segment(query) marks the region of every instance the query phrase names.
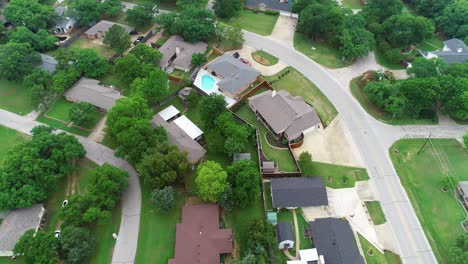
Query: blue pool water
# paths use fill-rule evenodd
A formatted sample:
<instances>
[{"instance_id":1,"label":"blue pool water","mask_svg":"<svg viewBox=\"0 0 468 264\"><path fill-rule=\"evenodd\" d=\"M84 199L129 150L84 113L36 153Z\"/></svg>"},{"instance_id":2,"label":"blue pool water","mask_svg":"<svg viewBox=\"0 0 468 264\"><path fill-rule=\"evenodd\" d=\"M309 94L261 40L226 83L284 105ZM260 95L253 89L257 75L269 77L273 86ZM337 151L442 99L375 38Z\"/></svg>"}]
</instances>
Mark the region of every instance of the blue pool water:
<instances>
[{"instance_id":1,"label":"blue pool water","mask_svg":"<svg viewBox=\"0 0 468 264\"><path fill-rule=\"evenodd\" d=\"M202 87L201 87L204 91L208 93L212 91L215 85L215 79L211 76L207 74L206 74L202 76L201 81Z\"/></svg>"}]
</instances>

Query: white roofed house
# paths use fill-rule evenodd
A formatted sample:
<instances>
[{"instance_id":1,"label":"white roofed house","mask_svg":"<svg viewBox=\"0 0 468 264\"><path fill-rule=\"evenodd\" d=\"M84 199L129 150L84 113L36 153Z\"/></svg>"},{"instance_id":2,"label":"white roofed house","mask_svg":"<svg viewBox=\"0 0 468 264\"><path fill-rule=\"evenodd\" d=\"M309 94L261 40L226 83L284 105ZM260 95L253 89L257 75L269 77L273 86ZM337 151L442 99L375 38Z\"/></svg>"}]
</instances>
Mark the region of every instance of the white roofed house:
<instances>
[{"instance_id":1,"label":"white roofed house","mask_svg":"<svg viewBox=\"0 0 468 264\"><path fill-rule=\"evenodd\" d=\"M70 34L73 30L77 21L74 18L70 17L68 13L68 8L65 6L60 5L56 7L55 8L55 13L56 13L58 17L55 24L54 29L55 34Z\"/></svg>"}]
</instances>

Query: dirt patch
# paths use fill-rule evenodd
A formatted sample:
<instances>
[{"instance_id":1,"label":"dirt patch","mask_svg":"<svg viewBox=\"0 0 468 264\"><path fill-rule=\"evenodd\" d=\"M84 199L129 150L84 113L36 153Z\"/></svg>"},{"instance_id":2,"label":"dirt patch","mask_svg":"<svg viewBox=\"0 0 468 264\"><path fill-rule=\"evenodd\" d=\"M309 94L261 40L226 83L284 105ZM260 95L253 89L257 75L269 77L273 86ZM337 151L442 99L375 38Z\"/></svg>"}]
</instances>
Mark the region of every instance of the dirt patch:
<instances>
[{"instance_id":1,"label":"dirt patch","mask_svg":"<svg viewBox=\"0 0 468 264\"><path fill-rule=\"evenodd\" d=\"M271 62L262 56L258 54L253 54L252 56L255 61L261 64L266 66L270 66L271 64Z\"/></svg>"}]
</instances>

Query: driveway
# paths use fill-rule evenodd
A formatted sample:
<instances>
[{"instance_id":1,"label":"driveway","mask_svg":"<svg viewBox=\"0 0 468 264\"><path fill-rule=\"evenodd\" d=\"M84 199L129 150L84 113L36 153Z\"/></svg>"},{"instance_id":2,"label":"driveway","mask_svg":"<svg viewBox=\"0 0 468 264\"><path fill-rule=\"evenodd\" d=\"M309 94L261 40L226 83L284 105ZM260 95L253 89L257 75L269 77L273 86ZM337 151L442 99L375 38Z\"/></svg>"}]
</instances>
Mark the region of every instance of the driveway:
<instances>
[{"instance_id":1,"label":"driveway","mask_svg":"<svg viewBox=\"0 0 468 264\"><path fill-rule=\"evenodd\" d=\"M293 47L293 40L294 34L298 20L299 19L287 16L284 16L280 15L270 36L277 41L289 47Z\"/></svg>"},{"instance_id":2,"label":"driveway","mask_svg":"<svg viewBox=\"0 0 468 264\"><path fill-rule=\"evenodd\" d=\"M262 73L262 75L269 76L275 75L276 74L288 66L288 65L280 60L279 60L277 64L270 66L266 66L256 62L253 58L252 55L253 51L254 52L258 50L248 45L244 44L242 48L243 49L226 52L226 53L231 54L237 52L240 54L240 58L244 58L248 60L252 63L252 67Z\"/></svg>"},{"instance_id":3,"label":"driveway","mask_svg":"<svg viewBox=\"0 0 468 264\"><path fill-rule=\"evenodd\" d=\"M86 157L99 165L106 163L110 164L128 172L130 176L128 188L123 192L122 201L122 214L118 237L114 249L113 254L112 263L127 264L133 263L135 258L137 247L139 228L141 205L141 193L139 180L139 176L131 165L126 161L114 156L114 151L87 138L75 135L86 150ZM29 135L32 128L42 124L30 118L22 116L0 109L0 125L2 125Z\"/></svg>"}]
</instances>

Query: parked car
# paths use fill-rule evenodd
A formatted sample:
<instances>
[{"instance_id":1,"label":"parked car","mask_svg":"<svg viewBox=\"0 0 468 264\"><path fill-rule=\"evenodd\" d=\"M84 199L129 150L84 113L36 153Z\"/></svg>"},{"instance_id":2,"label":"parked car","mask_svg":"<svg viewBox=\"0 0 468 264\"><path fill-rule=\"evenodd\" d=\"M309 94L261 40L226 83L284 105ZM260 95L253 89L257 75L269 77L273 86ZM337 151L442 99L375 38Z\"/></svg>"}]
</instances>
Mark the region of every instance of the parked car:
<instances>
[{"instance_id":1,"label":"parked car","mask_svg":"<svg viewBox=\"0 0 468 264\"><path fill-rule=\"evenodd\" d=\"M135 45L136 45L142 41L144 37L145 36L140 36L132 43Z\"/></svg>"},{"instance_id":2,"label":"parked car","mask_svg":"<svg viewBox=\"0 0 468 264\"><path fill-rule=\"evenodd\" d=\"M235 52L233 55L234 58L237 59L241 56L240 55L238 52Z\"/></svg>"},{"instance_id":3,"label":"parked car","mask_svg":"<svg viewBox=\"0 0 468 264\"><path fill-rule=\"evenodd\" d=\"M250 66L253 64L248 60L244 58L241 58L240 60L241 62Z\"/></svg>"},{"instance_id":4,"label":"parked car","mask_svg":"<svg viewBox=\"0 0 468 264\"><path fill-rule=\"evenodd\" d=\"M61 235L61 230L56 230L54 233L54 237L57 238L59 238Z\"/></svg>"}]
</instances>

